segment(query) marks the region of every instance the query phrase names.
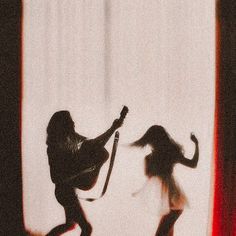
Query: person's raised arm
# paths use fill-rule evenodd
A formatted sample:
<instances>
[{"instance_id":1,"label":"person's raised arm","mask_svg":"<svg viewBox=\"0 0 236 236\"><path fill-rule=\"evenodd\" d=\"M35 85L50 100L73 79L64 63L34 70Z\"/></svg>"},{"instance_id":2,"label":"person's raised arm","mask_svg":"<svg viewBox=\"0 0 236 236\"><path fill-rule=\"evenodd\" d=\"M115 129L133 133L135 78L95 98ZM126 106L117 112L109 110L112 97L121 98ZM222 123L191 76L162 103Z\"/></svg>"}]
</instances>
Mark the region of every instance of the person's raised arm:
<instances>
[{"instance_id":1,"label":"person's raised arm","mask_svg":"<svg viewBox=\"0 0 236 236\"><path fill-rule=\"evenodd\" d=\"M108 141L112 135L115 131L117 129L121 127L123 123L125 117L128 111L128 108L125 106L124 106L120 114L120 118L119 119L115 119L111 127L104 133L100 135L94 139L90 140L96 145L97 144L103 146L105 146Z\"/></svg>"},{"instance_id":2,"label":"person's raised arm","mask_svg":"<svg viewBox=\"0 0 236 236\"><path fill-rule=\"evenodd\" d=\"M117 119L115 119L111 127L105 132L94 139L91 141L94 142L96 144L103 146L105 146L108 141L112 135L115 131L117 129L122 126L123 122L123 120Z\"/></svg>"},{"instance_id":3,"label":"person's raised arm","mask_svg":"<svg viewBox=\"0 0 236 236\"><path fill-rule=\"evenodd\" d=\"M190 137L191 139L195 144L195 151L192 159L185 158L183 155L179 160L180 163L184 165L192 168L196 168L199 158L199 150L198 141L196 137L192 132Z\"/></svg>"}]
</instances>

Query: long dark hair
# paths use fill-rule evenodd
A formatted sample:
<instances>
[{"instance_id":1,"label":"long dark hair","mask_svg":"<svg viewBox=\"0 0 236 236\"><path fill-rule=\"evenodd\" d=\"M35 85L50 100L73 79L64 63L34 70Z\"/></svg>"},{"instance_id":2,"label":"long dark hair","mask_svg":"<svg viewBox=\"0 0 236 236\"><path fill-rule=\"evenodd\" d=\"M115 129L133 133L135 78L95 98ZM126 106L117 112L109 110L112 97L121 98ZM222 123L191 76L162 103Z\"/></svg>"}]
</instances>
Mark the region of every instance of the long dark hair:
<instances>
[{"instance_id":1,"label":"long dark hair","mask_svg":"<svg viewBox=\"0 0 236 236\"><path fill-rule=\"evenodd\" d=\"M62 111L55 112L51 118L47 127L47 139L46 144L49 145L54 145L61 142L65 141L67 137L71 135L71 134L75 134L74 125L74 121L73 121L69 112L69 111L64 110Z\"/></svg>"},{"instance_id":2,"label":"long dark hair","mask_svg":"<svg viewBox=\"0 0 236 236\"><path fill-rule=\"evenodd\" d=\"M150 127L142 137L130 145L133 145L131 146L143 147L147 145L149 145L155 150L157 150L164 151L168 149L169 151L170 149L174 152L179 153L183 153L183 149L181 145L174 141L165 129L164 127L158 125L154 125Z\"/></svg>"},{"instance_id":3,"label":"long dark hair","mask_svg":"<svg viewBox=\"0 0 236 236\"><path fill-rule=\"evenodd\" d=\"M151 146L153 150L151 155L146 156L145 163L145 172L147 176L151 176L156 175L161 176L164 181L172 174L173 170L173 166L177 161L179 156L183 154L183 149L178 143L174 141L163 127L158 125L155 125L150 127L142 137L130 145L132 146L143 147L147 145Z\"/></svg>"}]
</instances>

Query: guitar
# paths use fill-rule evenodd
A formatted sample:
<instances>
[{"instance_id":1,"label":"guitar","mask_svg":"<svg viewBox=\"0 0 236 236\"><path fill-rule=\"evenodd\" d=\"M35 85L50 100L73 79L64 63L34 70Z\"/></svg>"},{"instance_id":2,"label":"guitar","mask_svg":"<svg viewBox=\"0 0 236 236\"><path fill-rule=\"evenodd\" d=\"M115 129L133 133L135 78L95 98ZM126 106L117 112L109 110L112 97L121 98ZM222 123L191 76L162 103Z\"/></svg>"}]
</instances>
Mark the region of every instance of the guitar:
<instances>
[{"instance_id":1,"label":"guitar","mask_svg":"<svg viewBox=\"0 0 236 236\"><path fill-rule=\"evenodd\" d=\"M100 170L103 165L109 158L109 154L107 150L106 150L104 146L98 146L94 147L90 146L90 148L85 148L83 149L83 144L80 151L83 156L83 159L87 161L86 162L90 164L90 166L88 166L82 170L78 173L77 173L75 178L72 178L69 184L75 187L85 191L92 189L96 183L100 172ZM104 195L107 187L113 166L119 137L119 132L117 131L115 135L115 137L113 145L111 158L106 180L104 186L102 195ZM122 123L126 116L128 112L128 107L124 106L120 114L119 121L120 122ZM91 202L93 200L91 199L90 199ZM86 142L85 144L84 146L86 146ZM85 199L87 200L89 201L89 199Z\"/></svg>"}]
</instances>

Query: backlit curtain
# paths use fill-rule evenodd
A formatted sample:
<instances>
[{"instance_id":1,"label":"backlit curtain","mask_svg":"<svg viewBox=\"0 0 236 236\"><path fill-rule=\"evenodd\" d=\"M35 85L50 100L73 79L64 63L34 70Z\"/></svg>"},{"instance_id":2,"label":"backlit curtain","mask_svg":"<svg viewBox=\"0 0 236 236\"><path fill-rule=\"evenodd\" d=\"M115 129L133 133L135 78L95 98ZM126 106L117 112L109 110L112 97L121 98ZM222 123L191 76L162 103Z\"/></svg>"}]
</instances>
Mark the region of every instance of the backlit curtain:
<instances>
[{"instance_id":1,"label":"backlit curtain","mask_svg":"<svg viewBox=\"0 0 236 236\"><path fill-rule=\"evenodd\" d=\"M144 204L140 205L131 197L131 193L138 189L145 180L143 172L143 163L144 151L129 148L128 144L141 136L153 124L163 125L174 139L184 146L186 156L191 158L194 150L193 144L190 140L190 132L194 132L199 139L200 147L200 158L198 168L193 170L179 165L175 167L175 175L188 197L190 205L177 222L175 228L175 236L189 235L194 236L207 235L211 230L212 195L213 131L215 104L215 22L214 1L210 0L204 2L189 0L176 1L144 0L111 1L105 0L93 1L24 0L23 4L24 8L23 29L23 60L22 137L23 192L25 225L27 229L44 234L56 225L64 222L63 210L54 197L54 187L51 182L46 150L46 129L49 119L55 111L66 109L70 111L79 133L88 137L94 137L107 129L115 118L119 118L119 113L123 105L127 105L130 111L120 131L120 143L107 194L104 198L92 203L83 203L84 208L93 226L95 236L148 235L154 234L159 218L155 215L149 215ZM102 174L95 192L99 193L104 179ZM78 227L71 235L80 232ZM106 173L107 166L101 172ZM110 151L112 142L107 147Z\"/></svg>"}]
</instances>

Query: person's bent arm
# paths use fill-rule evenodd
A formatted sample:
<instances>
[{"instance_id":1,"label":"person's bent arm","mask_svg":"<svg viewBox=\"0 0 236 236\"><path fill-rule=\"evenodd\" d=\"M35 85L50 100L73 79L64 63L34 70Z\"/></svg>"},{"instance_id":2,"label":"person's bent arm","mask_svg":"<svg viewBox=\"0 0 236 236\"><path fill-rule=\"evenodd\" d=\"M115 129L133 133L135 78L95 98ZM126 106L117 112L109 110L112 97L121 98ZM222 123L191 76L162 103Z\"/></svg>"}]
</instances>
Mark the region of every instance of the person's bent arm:
<instances>
[{"instance_id":1,"label":"person's bent arm","mask_svg":"<svg viewBox=\"0 0 236 236\"><path fill-rule=\"evenodd\" d=\"M110 138L116 129L117 129L122 126L125 117L128 112L128 108L127 106L123 106L123 108L120 114L120 118L115 120L114 121L111 127L106 132L91 141L96 145L97 144L103 146L105 146L107 142Z\"/></svg>"},{"instance_id":2,"label":"person's bent arm","mask_svg":"<svg viewBox=\"0 0 236 236\"><path fill-rule=\"evenodd\" d=\"M104 133L95 138L90 140L90 141L96 145L97 144L103 146L105 146L108 141L112 135L115 131L117 129L122 126L123 120L119 119L116 119L113 123L111 127Z\"/></svg>"},{"instance_id":3,"label":"person's bent arm","mask_svg":"<svg viewBox=\"0 0 236 236\"><path fill-rule=\"evenodd\" d=\"M179 160L180 163L184 165L192 168L196 168L197 166L197 165L199 158L199 150L198 141L194 134L191 134L190 139L191 137L191 139L195 144L195 152L192 159L185 158L183 155Z\"/></svg>"}]
</instances>

